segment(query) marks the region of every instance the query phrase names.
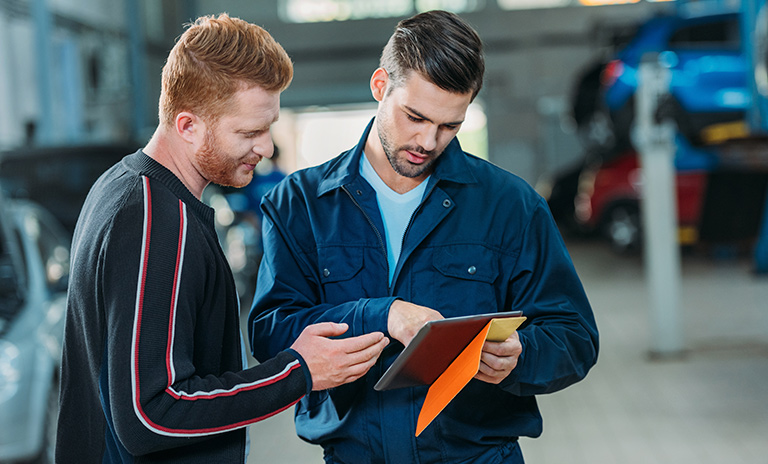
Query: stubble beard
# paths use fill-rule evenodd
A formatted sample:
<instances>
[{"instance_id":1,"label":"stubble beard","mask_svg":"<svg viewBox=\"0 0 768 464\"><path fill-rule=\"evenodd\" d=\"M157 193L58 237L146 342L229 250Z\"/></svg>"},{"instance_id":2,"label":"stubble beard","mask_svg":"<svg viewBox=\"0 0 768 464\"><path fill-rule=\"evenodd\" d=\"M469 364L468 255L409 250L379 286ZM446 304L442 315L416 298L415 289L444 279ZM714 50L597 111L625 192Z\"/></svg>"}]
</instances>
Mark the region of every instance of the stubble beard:
<instances>
[{"instance_id":1,"label":"stubble beard","mask_svg":"<svg viewBox=\"0 0 768 464\"><path fill-rule=\"evenodd\" d=\"M437 154L433 151L429 151L425 150L420 147L402 146L404 147L395 148L393 143L389 139L385 131L380 126L378 131L381 144L387 158L394 171L399 175L409 178L417 178L431 170L437 158ZM421 164L415 164L402 157L398 157L398 153L406 150L415 153L426 155L430 157Z\"/></svg>"},{"instance_id":2,"label":"stubble beard","mask_svg":"<svg viewBox=\"0 0 768 464\"><path fill-rule=\"evenodd\" d=\"M206 135L203 145L195 155L199 167L204 178L210 182L223 186L240 188L249 184L252 179L253 173L252 170L246 181L238 181L236 174L240 164L239 160L233 159L226 156L217 148L215 136L209 131Z\"/></svg>"}]
</instances>

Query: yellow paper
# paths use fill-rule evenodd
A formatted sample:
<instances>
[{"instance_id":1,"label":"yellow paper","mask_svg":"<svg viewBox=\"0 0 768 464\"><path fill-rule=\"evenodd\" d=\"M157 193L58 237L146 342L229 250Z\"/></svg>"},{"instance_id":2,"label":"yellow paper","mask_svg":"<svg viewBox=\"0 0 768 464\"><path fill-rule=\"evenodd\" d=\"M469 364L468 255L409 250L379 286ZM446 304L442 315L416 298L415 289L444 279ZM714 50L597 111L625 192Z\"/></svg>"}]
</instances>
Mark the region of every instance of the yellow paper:
<instances>
[{"instance_id":1,"label":"yellow paper","mask_svg":"<svg viewBox=\"0 0 768 464\"><path fill-rule=\"evenodd\" d=\"M428 391L417 421L416 436L420 434L476 374L479 369L483 345L486 340L498 342L506 340L522 323L527 318L523 317L515 317L513 318L500 318L491 320L484 328L439 377L433 382Z\"/></svg>"},{"instance_id":2,"label":"yellow paper","mask_svg":"<svg viewBox=\"0 0 768 464\"><path fill-rule=\"evenodd\" d=\"M486 338L487 341L498 342L503 342L519 327L526 318L524 317L513 317L509 318L501 318L490 320L491 327Z\"/></svg>"}]
</instances>

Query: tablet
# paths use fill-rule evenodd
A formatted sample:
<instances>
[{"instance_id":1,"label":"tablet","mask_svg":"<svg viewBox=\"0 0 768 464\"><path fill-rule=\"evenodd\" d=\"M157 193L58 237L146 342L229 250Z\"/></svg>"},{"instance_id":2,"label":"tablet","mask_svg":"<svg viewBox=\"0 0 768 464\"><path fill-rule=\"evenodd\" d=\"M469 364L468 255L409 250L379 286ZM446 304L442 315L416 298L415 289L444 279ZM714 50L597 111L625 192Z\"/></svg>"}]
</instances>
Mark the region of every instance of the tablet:
<instances>
[{"instance_id":1,"label":"tablet","mask_svg":"<svg viewBox=\"0 0 768 464\"><path fill-rule=\"evenodd\" d=\"M379 380L373 388L378 391L431 384L469 344L486 325L489 321L496 318L515 317L523 316L521 310L512 312L501 312L444 319L432 321L425 324Z\"/></svg>"}]
</instances>

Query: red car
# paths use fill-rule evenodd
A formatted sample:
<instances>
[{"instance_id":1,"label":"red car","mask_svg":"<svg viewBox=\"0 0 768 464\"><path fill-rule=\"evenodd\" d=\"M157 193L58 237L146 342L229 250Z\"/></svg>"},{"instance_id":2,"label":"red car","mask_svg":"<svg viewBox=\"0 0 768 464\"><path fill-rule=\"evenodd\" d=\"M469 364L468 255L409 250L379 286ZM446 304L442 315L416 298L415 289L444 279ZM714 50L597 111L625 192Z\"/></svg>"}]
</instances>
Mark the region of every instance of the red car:
<instances>
[{"instance_id":1,"label":"red car","mask_svg":"<svg viewBox=\"0 0 768 464\"><path fill-rule=\"evenodd\" d=\"M629 150L609 161L585 168L582 172L575 200L575 219L586 231L599 231L604 233L614 247L621 252L638 248L641 242L640 200L643 182L639 158L635 150ZM707 183L708 171L697 169L693 170L678 170L676 178L678 222L680 244L687 245L695 243L698 238L698 227L700 223Z\"/></svg>"}]
</instances>

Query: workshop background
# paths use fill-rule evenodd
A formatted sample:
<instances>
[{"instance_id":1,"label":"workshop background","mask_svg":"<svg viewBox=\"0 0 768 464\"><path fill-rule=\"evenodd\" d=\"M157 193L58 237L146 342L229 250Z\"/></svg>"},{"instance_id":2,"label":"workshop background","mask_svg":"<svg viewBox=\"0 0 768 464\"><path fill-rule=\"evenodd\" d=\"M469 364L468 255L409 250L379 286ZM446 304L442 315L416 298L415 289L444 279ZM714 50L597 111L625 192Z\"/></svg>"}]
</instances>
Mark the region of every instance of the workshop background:
<instances>
[{"instance_id":1,"label":"workshop background","mask_svg":"<svg viewBox=\"0 0 768 464\"><path fill-rule=\"evenodd\" d=\"M281 99L281 116L272 133L280 157L261 164L255 180L264 191L286 173L322 162L353 146L377 107L368 86L383 46L398 20L436 7L457 12L477 29L486 47L486 78L459 134L464 149L526 179L547 199L592 303L602 338L599 362L584 381L566 390L538 399L545 419L542 438L521 440L526 462L537 464L572 463L768 464L768 113L768 7L765 0L265 0L0 0L0 462L51 463L71 233L89 186L108 167L146 143L156 126L161 67L183 25L201 15L225 12L263 26L283 45L295 64L295 78ZM244 318L249 307L261 254L259 219L243 190L208 186L203 199L216 209L217 228L240 291ZM322 450L296 438L290 410L250 427L251 462L288 463L322 462Z\"/></svg>"}]
</instances>

